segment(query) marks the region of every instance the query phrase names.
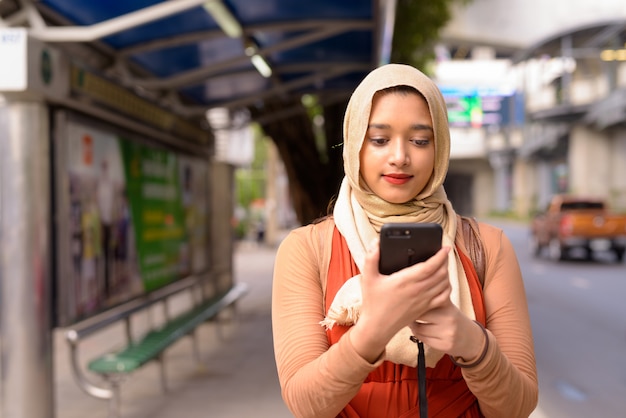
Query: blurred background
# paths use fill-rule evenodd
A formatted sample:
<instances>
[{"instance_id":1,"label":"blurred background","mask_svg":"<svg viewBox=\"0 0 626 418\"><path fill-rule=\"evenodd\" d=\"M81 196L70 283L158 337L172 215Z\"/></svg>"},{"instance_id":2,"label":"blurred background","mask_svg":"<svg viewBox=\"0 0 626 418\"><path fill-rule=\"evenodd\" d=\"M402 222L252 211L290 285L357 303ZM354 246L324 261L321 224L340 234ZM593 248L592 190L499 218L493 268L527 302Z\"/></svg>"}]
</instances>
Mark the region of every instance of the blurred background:
<instances>
[{"instance_id":1,"label":"blurred background","mask_svg":"<svg viewBox=\"0 0 626 418\"><path fill-rule=\"evenodd\" d=\"M170 389L161 393L154 361L125 377L120 389L122 417L211 416L290 416L281 401L273 360L270 315L272 262L277 247L288 231L326 214L342 178L342 117L351 92L367 73L380 64L392 62L415 65L434 79L446 98L452 138L450 170L444 187L458 212L502 227L515 246L522 267L533 326L540 383L540 403L532 417L623 417L626 404L626 271L623 260L626 243L626 6L621 0L385 0L321 0L307 3L294 0L147 0L91 2L76 0L0 0L0 417L10 418L114 417L119 411L110 378L90 368L89 361L139 340L200 300L207 301L246 283L250 289L237 303L237 321L211 321L200 326L196 338L204 362L194 367L192 351L181 335L164 354Z\"/></svg>"}]
</instances>

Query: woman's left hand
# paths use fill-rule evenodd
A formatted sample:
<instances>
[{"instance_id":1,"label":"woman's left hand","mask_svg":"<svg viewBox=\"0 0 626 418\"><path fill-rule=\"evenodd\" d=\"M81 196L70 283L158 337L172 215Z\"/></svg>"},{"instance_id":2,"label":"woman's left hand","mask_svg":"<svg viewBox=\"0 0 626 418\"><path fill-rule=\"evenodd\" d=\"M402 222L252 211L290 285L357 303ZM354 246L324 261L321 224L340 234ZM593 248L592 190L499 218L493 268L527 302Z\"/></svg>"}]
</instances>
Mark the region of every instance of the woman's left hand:
<instances>
[{"instance_id":1,"label":"woman's left hand","mask_svg":"<svg viewBox=\"0 0 626 418\"><path fill-rule=\"evenodd\" d=\"M478 357L482 351L485 343L485 337L479 325L463 313L450 301L443 306L432 310L420 318L419 322L412 323L410 327L414 335L425 344L437 350L467 361Z\"/></svg>"}]
</instances>

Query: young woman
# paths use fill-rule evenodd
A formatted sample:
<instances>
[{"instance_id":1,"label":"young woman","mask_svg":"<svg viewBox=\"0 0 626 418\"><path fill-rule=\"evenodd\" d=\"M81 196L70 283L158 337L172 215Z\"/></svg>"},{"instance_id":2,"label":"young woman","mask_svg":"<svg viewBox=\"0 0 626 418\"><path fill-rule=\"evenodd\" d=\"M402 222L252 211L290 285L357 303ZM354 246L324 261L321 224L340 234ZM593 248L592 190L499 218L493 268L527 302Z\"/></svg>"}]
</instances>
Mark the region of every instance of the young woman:
<instances>
[{"instance_id":1,"label":"young woman","mask_svg":"<svg viewBox=\"0 0 626 418\"><path fill-rule=\"evenodd\" d=\"M532 336L523 281L513 247L501 230L480 222L479 228L485 261L484 283L479 280L466 248L459 220L442 186L448 169L450 141L445 102L435 84L415 67L390 63L371 72L354 91L347 108L344 123L344 177L332 216L292 231L279 246L275 263L272 309L275 356L284 401L295 417L400 417L419 416L419 391L427 393L421 407L428 406L430 417L528 417L537 404L538 388ZM443 227L442 249L428 260L386 276L379 273L378 237L382 224L395 222L436 223ZM425 387L418 383L416 339L424 343Z\"/></svg>"}]
</instances>

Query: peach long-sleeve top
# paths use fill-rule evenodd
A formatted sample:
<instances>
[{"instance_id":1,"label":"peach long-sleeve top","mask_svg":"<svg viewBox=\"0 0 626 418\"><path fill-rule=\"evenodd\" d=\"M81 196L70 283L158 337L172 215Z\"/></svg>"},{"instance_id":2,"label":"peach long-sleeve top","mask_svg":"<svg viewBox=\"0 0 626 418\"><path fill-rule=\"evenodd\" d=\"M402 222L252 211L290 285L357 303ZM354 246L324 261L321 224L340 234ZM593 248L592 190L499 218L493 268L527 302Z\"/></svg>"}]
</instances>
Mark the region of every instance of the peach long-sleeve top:
<instances>
[{"instance_id":1,"label":"peach long-sleeve top","mask_svg":"<svg viewBox=\"0 0 626 418\"><path fill-rule=\"evenodd\" d=\"M330 347L325 329L319 324L325 316L324 300L334 223L331 217L317 224L308 225L291 231L279 247L275 262L272 301L272 319L275 357L283 399L295 417L335 417L356 394L368 374L381 365L382 359L373 364L366 361L354 349L349 338L343 338ZM477 398L484 417L526 417L537 407L538 387L532 335L524 286L516 255L510 242L500 229L480 222L480 231L485 250L486 266L483 292L486 312L489 347L486 357L479 365L461 370L469 388ZM464 249L462 234L457 233L457 242Z\"/></svg>"}]
</instances>

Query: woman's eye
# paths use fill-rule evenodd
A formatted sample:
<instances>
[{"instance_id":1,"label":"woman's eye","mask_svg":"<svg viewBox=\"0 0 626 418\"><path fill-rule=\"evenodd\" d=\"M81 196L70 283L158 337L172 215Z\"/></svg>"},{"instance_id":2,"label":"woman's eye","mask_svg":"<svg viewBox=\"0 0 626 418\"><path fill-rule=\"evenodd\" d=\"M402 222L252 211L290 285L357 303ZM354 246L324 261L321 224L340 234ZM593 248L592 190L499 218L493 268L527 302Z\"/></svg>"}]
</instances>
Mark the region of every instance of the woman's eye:
<instances>
[{"instance_id":1,"label":"woman's eye","mask_svg":"<svg viewBox=\"0 0 626 418\"><path fill-rule=\"evenodd\" d=\"M420 147L427 146L430 144L430 139L412 139L411 142L415 145Z\"/></svg>"},{"instance_id":2,"label":"woman's eye","mask_svg":"<svg viewBox=\"0 0 626 418\"><path fill-rule=\"evenodd\" d=\"M387 143L389 141L385 138L379 137L371 137L373 138L369 138L369 140L372 144L377 145L383 145Z\"/></svg>"}]
</instances>

